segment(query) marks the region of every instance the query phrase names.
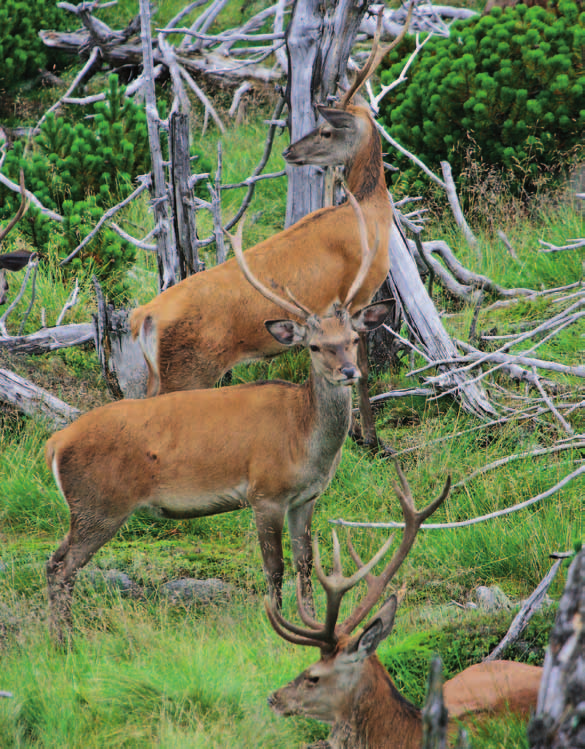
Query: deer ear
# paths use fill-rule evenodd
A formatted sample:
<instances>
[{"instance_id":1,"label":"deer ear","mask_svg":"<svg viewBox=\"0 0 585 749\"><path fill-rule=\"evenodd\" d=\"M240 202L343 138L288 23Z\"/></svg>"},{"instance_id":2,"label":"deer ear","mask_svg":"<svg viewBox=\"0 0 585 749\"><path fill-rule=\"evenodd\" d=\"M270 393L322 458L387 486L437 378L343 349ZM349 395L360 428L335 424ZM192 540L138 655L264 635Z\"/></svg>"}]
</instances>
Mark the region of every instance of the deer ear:
<instances>
[{"instance_id":1,"label":"deer ear","mask_svg":"<svg viewBox=\"0 0 585 749\"><path fill-rule=\"evenodd\" d=\"M291 346L303 343L305 339L306 331L305 326L292 320L282 319L284 320L269 320L264 322L265 326L270 334L280 343L286 346Z\"/></svg>"},{"instance_id":2,"label":"deer ear","mask_svg":"<svg viewBox=\"0 0 585 749\"><path fill-rule=\"evenodd\" d=\"M355 331L362 333L370 331L375 329L381 325L392 310L395 303L391 298L383 301L366 306L359 312L352 316L352 326Z\"/></svg>"},{"instance_id":3,"label":"deer ear","mask_svg":"<svg viewBox=\"0 0 585 749\"><path fill-rule=\"evenodd\" d=\"M355 117L342 109L333 108L322 105L316 105L319 112L327 121L331 125L335 128L344 129L351 128L355 128Z\"/></svg>"},{"instance_id":4,"label":"deer ear","mask_svg":"<svg viewBox=\"0 0 585 749\"><path fill-rule=\"evenodd\" d=\"M351 650L358 653L361 658L365 658L375 653L378 646L390 633L393 627L395 614L397 606L397 599L393 594L379 611L374 619L370 621L353 646Z\"/></svg>"}]
</instances>

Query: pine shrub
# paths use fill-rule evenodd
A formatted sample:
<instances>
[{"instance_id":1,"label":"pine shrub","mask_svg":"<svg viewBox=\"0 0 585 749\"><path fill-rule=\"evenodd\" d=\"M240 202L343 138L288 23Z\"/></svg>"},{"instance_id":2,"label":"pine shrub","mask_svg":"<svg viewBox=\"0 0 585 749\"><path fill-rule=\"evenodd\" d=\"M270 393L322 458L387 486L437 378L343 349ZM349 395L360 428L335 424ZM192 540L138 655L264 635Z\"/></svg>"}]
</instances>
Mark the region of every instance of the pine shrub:
<instances>
[{"instance_id":1,"label":"pine shrub","mask_svg":"<svg viewBox=\"0 0 585 749\"><path fill-rule=\"evenodd\" d=\"M41 255L57 255L59 259L66 257L94 227L105 211L132 193L132 179L150 170L150 156L145 112L143 107L124 97L116 75L111 75L106 100L95 104L93 118L77 122L50 115L43 124L31 154L25 154L25 144L19 140L6 155L4 172L16 182L20 168L24 168L26 187L35 194L44 206L62 215L65 220L59 225L46 218L32 206L20 224L20 228ZM83 263L91 262L94 270L109 286L112 292L123 292L123 272L135 258L135 247L107 228L99 233L66 268L72 273L78 274ZM19 195L0 187L1 218L7 218L15 213L20 199Z\"/></svg>"},{"instance_id":2,"label":"pine shrub","mask_svg":"<svg viewBox=\"0 0 585 749\"><path fill-rule=\"evenodd\" d=\"M72 15L58 7L54 0L1 0L0 5L0 59L3 63L0 67L0 88L13 89L21 83L37 76L39 68L45 68L62 62L66 59L63 53L44 46L38 34L39 29L66 30Z\"/></svg>"},{"instance_id":3,"label":"pine shrub","mask_svg":"<svg viewBox=\"0 0 585 749\"><path fill-rule=\"evenodd\" d=\"M559 0L557 10L519 5L513 8L495 8L486 16L453 23L449 38L431 39L411 70L408 86L399 87L384 99L380 115L382 121L394 138L437 171L440 161L448 159L456 175L462 172L471 155L489 168L493 166L506 173L506 182L515 194L523 196L534 192L544 179L554 182L582 153L582 140L585 129L585 14L576 0ZM424 192L428 186L418 169L406 158L396 157L404 172L393 179L405 181L409 190ZM390 83L400 73L406 54L405 47L391 57L387 69L382 72L382 83Z\"/></svg>"}]
</instances>

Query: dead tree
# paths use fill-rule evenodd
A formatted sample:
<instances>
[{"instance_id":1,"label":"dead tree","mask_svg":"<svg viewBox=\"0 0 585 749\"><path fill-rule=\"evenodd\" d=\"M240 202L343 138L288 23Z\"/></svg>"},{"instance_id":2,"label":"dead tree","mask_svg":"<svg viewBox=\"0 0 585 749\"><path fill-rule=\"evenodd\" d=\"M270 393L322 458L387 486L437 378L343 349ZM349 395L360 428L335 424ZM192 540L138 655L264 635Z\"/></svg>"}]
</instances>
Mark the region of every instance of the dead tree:
<instances>
[{"instance_id":1,"label":"dead tree","mask_svg":"<svg viewBox=\"0 0 585 749\"><path fill-rule=\"evenodd\" d=\"M543 675L536 713L528 727L528 736L531 749L585 749L585 549L581 549L571 563L564 592L560 600L558 612L545 658Z\"/></svg>"}]
</instances>

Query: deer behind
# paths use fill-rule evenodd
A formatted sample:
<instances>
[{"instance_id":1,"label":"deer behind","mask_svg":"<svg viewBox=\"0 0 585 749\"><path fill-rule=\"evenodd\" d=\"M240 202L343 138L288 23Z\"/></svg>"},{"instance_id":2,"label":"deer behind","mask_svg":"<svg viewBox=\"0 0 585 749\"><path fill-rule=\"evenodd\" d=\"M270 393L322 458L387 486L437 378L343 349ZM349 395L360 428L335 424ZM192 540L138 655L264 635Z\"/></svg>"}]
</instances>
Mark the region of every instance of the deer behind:
<instances>
[{"instance_id":1,"label":"deer behind","mask_svg":"<svg viewBox=\"0 0 585 749\"><path fill-rule=\"evenodd\" d=\"M220 265L189 277L133 312L130 320L133 337L139 339L149 371L147 395L151 396L171 391L211 387L236 363L273 356L285 350L264 328L263 321L277 314L276 305L256 294L239 273L236 261L232 259ZM354 310L369 303L387 275L389 267L387 247L392 216L384 175L380 139L369 108L352 104L353 97L383 56L400 38L380 52L376 38L370 57L337 108L318 107L326 122L286 149L283 155L291 165L345 166L347 187L356 197L364 216L370 245L378 236L379 245L368 274L354 300ZM359 226L351 205L346 203L313 212L289 228L246 251L246 258L252 272L264 283L283 293L285 288L317 315L324 315L335 302L345 297L360 264L361 251Z\"/></svg>"},{"instance_id":2,"label":"deer behind","mask_svg":"<svg viewBox=\"0 0 585 749\"><path fill-rule=\"evenodd\" d=\"M274 628L280 636L291 642L320 648L321 658L288 684L275 692L268 699L270 707L279 714L309 717L332 724L328 743L331 749L420 749L423 732L421 712L400 694L376 654L377 646L391 633L397 604L395 595L390 598L361 632L352 636L352 631L365 619L408 554L422 522L431 515L447 496L450 482L446 483L442 495L422 511L417 512L405 476L396 464L402 488L395 486L405 518L405 531L399 547L381 574L375 577L369 572L390 546L392 536L369 563L364 565L349 542L350 553L360 569L349 578L343 577L338 540L334 533L333 573L327 576L320 565L318 547L314 544L315 569L327 596L327 610L324 625L319 624L304 607L302 598L298 596L299 614L306 627L301 627L286 620L267 602L267 613ZM470 716L478 718L508 710L524 715L536 704L542 668L509 661L493 661L470 666L444 685L445 704L452 719ZM343 595L362 579L366 580L369 588L365 598L342 624L336 624Z\"/></svg>"}]
</instances>

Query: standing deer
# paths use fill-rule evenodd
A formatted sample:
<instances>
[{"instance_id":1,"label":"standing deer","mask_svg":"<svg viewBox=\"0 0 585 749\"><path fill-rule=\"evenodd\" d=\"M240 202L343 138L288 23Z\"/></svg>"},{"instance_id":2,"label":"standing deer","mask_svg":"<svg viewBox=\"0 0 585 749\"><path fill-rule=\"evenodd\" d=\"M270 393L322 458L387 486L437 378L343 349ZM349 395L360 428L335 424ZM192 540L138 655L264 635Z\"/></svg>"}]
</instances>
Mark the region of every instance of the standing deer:
<instances>
[{"instance_id":1,"label":"standing deer","mask_svg":"<svg viewBox=\"0 0 585 749\"><path fill-rule=\"evenodd\" d=\"M6 277L6 271L14 272L23 269L29 262L31 257L34 253L24 250L20 250L10 253L0 254L0 305L5 304L9 287L8 281ZM11 229L17 224L27 211L29 205L26 196L23 170L20 171L20 179L21 203L15 215L9 222L0 232L0 247Z\"/></svg>"},{"instance_id":2,"label":"standing deer","mask_svg":"<svg viewBox=\"0 0 585 749\"><path fill-rule=\"evenodd\" d=\"M304 628L286 620L268 600L265 607L271 624L281 637L292 643L320 648L321 658L287 685L273 693L268 699L271 709L282 715L301 715L330 723L332 727L328 740L330 749L420 749L423 729L420 711L399 693L376 654L377 645L391 633L397 603L395 595L390 598L361 632L352 636L353 630L365 619L408 554L422 522L437 509L450 492L450 478L446 483L441 496L421 511L417 513L408 483L400 467L395 464L402 487L394 486L406 521L402 542L381 574L375 577L371 571L384 555L392 542L392 535L367 564L363 564L349 541L349 550L359 569L349 578L343 576L338 538L333 531L333 572L327 577L320 562L318 544L314 543L315 570L327 597L325 623L320 625L307 610L297 587L298 609ZM508 709L528 715L530 708L536 705L542 668L506 661L492 661L471 666L444 684L445 704L452 719L471 714L479 717ZM342 597L361 580L366 580L369 589L363 600L341 625L337 623Z\"/></svg>"},{"instance_id":3,"label":"standing deer","mask_svg":"<svg viewBox=\"0 0 585 749\"><path fill-rule=\"evenodd\" d=\"M172 391L211 387L237 363L274 356L284 350L284 344L263 327L263 321L277 315L277 304L259 295L240 275L235 258L220 265L190 277L164 291L150 302L134 310L130 320L132 335L139 340L148 368L147 396L152 396ZM379 245L369 271L354 299L354 310L367 305L386 277L389 267L387 247L392 214L384 176L380 139L368 107L351 104L353 97L370 75L383 55L401 40L399 36L393 44L380 51L376 37L370 57L336 108L319 106L325 123L286 149L282 155L290 164L328 166L345 165L347 188L356 196L364 215L370 244L379 235ZM282 292L286 288L316 315L325 315L332 304L346 297L360 263L361 249L359 225L353 208L347 203L314 211L289 228L246 251L247 264L264 284Z\"/></svg>"},{"instance_id":4,"label":"standing deer","mask_svg":"<svg viewBox=\"0 0 585 749\"><path fill-rule=\"evenodd\" d=\"M70 509L70 530L47 564L48 591L53 629L62 638L63 624L70 624L72 595L76 574L117 531L136 509L147 507L168 518L194 518L251 507L254 512L262 556L271 595L279 607L284 564L281 539L284 520L287 515L293 554L307 607L312 605L310 579L312 563L310 529L315 501L329 483L338 465L351 414L351 387L360 375L357 365L358 332L376 328L388 314L387 303L373 304L350 316L348 309L355 299L375 257L377 246L367 248L365 224L356 200L349 196L358 216L363 249L362 263L343 302L321 317L265 288L249 270L240 246L241 237L233 238L234 251L249 283L296 318L268 320L265 326L283 346L302 345L310 349L311 374L303 386L279 381L253 383L218 389L177 392L146 400L123 400L95 409L51 437L46 445L46 460Z\"/></svg>"}]
</instances>

